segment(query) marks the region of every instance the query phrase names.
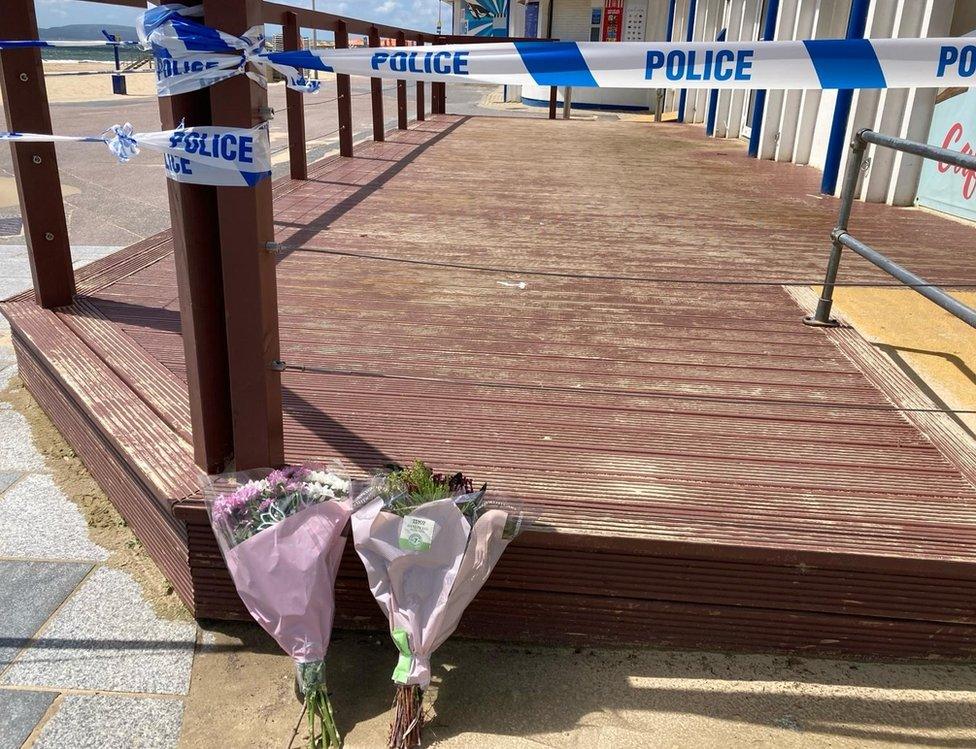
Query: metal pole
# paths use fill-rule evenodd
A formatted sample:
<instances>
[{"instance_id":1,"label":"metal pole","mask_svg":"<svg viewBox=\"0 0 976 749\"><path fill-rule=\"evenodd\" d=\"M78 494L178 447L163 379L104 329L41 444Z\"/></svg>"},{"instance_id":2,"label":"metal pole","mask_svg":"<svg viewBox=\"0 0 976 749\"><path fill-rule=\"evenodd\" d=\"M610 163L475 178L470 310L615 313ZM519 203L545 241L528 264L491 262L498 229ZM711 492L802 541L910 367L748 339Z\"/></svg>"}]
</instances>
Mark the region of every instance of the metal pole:
<instances>
[{"instance_id":1,"label":"metal pole","mask_svg":"<svg viewBox=\"0 0 976 749\"><path fill-rule=\"evenodd\" d=\"M852 209L857 184L866 147L866 143L858 132L853 139L851 145L851 152L846 169L840 203L837 225L832 234L832 247L821 295L814 316L804 318L804 324L819 327L835 327L839 324L830 317L832 305L832 297L844 245L838 239L839 235L846 233Z\"/></svg>"},{"instance_id":2,"label":"metal pole","mask_svg":"<svg viewBox=\"0 0 976 749\"><path fill-rule=\"evenodd\" d=\"M845 232L835 232L835 241L852 250L887 273L911 287L915 291L972 327L976 327L976 310L962 303L941 289L929 284L922 278L889 259L884 255Z\"/></svg>"},{"instance_id":3,"label":"metal pole","mask_svg":"<svg viewBox=\"0 0 976 749\"><path fill-rule=\"evenodd\" d=\"M572 101L572 87L568 86L564 88L563 116L563 119L568 120L571 118Z\"/></svg>"}]
</instances>

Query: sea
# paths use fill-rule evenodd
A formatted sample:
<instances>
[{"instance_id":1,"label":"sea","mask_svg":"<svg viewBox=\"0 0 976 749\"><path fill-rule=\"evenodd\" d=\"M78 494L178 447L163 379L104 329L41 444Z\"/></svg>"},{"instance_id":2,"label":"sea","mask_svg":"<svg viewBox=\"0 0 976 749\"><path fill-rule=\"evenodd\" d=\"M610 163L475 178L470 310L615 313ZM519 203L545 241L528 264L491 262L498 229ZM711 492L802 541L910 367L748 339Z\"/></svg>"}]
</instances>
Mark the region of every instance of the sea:
<instances>
[{"instance_id":1,"label":"sea","mask_svg":"<svg viewBox=\"0 0 976 749\"><path fill-rule=\"evenodd\" d=\"M114 50L109 47L100 48L96 47L73 48L69 47L48 47L41 50L43 60L61 62L83 62L114 63ZM120 59L123 64L132 62L147 54L138 48L132 47L122 47L119 49Z\"/></svg>"}]
</instances>

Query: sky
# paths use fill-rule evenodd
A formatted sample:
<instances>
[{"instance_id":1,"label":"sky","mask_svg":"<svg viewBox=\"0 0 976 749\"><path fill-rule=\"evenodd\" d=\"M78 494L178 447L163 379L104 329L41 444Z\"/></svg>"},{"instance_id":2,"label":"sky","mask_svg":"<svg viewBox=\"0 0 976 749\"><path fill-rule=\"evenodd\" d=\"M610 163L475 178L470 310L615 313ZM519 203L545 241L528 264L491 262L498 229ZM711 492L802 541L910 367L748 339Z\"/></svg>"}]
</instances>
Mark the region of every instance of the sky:
<instances>
[{"instance_id":1,"label":"sky","mask_svg":"<svg viewBox=\"0 0 976 749\"><path fill-rule=\"evenodd\" d=\"M427 31L435 30L439 5L443 6L444 30L450 30L451 7L436 0L316 0L316 9L337 14ZM81 23L97 23L134 25L139 10L78 0L35 0L39 28ZM282 4L311 8L312 0L277 0Z\"/></svg>"}]
</instances>

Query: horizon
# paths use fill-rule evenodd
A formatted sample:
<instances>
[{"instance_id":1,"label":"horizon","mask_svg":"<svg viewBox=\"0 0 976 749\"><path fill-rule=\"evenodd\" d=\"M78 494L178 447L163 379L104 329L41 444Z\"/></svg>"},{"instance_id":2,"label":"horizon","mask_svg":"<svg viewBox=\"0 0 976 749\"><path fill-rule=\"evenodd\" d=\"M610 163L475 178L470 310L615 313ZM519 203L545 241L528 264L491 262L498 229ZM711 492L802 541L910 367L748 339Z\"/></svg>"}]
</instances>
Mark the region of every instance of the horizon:
<instances>
[{"instance_id":1,"label":"horizon","mask_svg":"<svg viewBox=\"0 0 976 749\"><path fill-rule=\"evenodd\" d=\"M361 0L355 3L344 0L315 0L316 9L325 12L354 17L395 26L415 28L422 31L432 31L436 29L438 7L443 5L443 28L451 28L452 8L438 0ZM134 27L141 10L127 7L110 6L77 0L36 0L38 28L51 28L81 24L125 25ZM286 0L285 4L298 8L312 8L312 0ZM270 29L281 29L277 24L265 24Z\"/></svg>"}]
</instances>

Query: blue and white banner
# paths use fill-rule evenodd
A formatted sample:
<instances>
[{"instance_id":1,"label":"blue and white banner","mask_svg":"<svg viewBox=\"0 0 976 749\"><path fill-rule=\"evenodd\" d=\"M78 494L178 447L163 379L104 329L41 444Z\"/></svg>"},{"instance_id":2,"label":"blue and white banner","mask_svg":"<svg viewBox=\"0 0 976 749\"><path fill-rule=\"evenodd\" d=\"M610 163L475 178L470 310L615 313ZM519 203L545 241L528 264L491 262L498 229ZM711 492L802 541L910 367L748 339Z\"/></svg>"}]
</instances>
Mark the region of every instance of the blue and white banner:
<instances>
[{"instance_id":1,"label":"blue and white banner","mask_svg":"<svg viewBox=\"0 0 976 749\"><path fill-rule=\"evenodd\" d=\"M430 47L374 48L267 53L258 56L276 64L375 77L426 81L613 88L798 89L867 89L966 86L976 83L976 40L970 38L921 38L790 41L658 43L654 42L530 42L461 44Z\"/></svg>"},{"instance_id":2,"label":"blue and white banner","mask_svg":"<svg viewBox=\"0 0 976 749\"><path fill-rule=\"evenodd\" d=\"M156 64L158 96L170 96L198 90L235 76L243 74L263 84L266 77L250 68L256 65L273 67L284 75L290 87L306 92L316 92L320 82L305 78L300 71L288 64L276 65L263 57L265 38L261 27L256 27L239 37L209 28L196 20L203 15L202 5L190 8L175 4L166 4L146 11L137 22L137 32L142 45L153 52Z\"/></svg>"},{"instance_id":3,"label":"blue and white banner","mask_svg":"<svg viewBox=\"0 0 976 749\"><path fill-rule=\"evenodd\" d=\"M267 123L251 129L210 126L187 128L182 127L166 131L147 133L134 132L132 124L115 125L100 136L71 136L10 132L0 133L0 140L9 142L104 143L122 164L127 162L145 148L163 153L167 176L177 182L205 185L250 187L271 174L270 142Z\"/></svg>"}]
</instances>

